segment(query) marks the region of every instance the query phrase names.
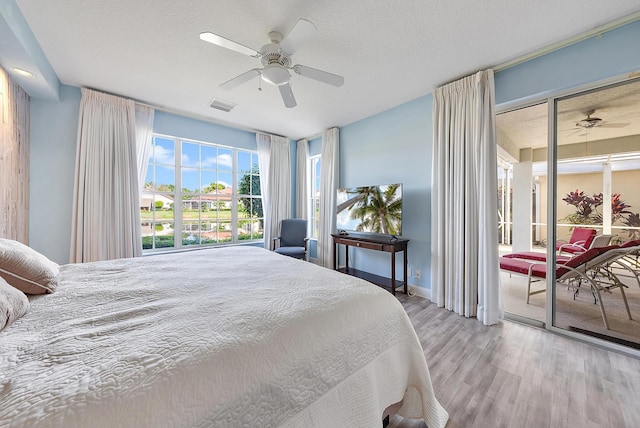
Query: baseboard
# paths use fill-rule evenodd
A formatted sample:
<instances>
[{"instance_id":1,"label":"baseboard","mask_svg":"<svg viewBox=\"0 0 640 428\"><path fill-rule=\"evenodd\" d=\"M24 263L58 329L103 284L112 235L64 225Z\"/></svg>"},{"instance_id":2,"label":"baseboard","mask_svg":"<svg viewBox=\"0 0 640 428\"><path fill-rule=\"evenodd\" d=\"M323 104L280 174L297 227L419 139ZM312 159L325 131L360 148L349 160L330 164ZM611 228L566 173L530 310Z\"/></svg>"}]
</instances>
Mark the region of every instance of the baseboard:
<instances>
[{"instance_id":1,"label":"baseboard","mask_svg":"<svg viewBox=\"0 0 640 428\"><path fill-rule=\"evenodd\" d=\"M413 295L427 299L431 301L432 294L431 293L431 289L426 289L428 288L421 287L414 285L409 284L409 290L408 290L410 295Z\"/></svg>"},{"instance_id":2,"label":"baseboard","mask_svg":"<svg viewBox=\"0 0 640 428\"><path fill-rule=\"evenodd\" d=\"M408 292L410 296L416 296L421 297L427 299L431 301L431 289L429 289L415 285L409 284L408 288ZM317 259L310 258L309 261L313 262L317 264ZM338 265L339 269L344 267L344 265Z\"/></svg>"}]
</instances>

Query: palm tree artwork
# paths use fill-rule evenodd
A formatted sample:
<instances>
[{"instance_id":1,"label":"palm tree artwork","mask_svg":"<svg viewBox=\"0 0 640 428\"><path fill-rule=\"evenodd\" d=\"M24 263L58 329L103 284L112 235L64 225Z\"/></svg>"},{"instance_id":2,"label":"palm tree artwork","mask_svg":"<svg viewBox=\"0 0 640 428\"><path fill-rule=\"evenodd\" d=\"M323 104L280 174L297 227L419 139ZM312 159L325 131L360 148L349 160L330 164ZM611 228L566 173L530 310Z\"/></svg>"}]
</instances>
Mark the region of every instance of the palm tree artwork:
<instances>
[{"instance_id":1,"label":"palm tree artwork","mask_svg":"<svg viewBox=\"0 0 640 428\"><path fill-rule=\"evenodd\" d=\"M348 199L337 207L338 213L348 209L351 219L356 221L355 231L369 232L393 235L401 235L402 207L401 184L391 184L393 185L359 187L348 189Z\"/></svg>"}]
</instances>

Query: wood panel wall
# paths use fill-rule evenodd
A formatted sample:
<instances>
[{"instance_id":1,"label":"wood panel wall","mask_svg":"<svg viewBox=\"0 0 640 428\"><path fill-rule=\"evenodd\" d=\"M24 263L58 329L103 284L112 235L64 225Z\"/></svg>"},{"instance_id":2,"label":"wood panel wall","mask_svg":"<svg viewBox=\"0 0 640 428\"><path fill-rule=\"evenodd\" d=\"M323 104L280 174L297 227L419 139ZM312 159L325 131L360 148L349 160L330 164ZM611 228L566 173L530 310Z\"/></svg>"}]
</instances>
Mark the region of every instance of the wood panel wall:
<instances>
[{"instance_id":1,"label":"wood panel wall","mask_svg":"<svg viewBox=\"0 0 640 428\"><path fill-rule=\"evenodd\" d=\"M23 89L0 67L0 215L0 238L15 239L28 245L29 191L29 139L30 119L29 108L30 102L29 97Z\"/></svg>"}]
</instances>

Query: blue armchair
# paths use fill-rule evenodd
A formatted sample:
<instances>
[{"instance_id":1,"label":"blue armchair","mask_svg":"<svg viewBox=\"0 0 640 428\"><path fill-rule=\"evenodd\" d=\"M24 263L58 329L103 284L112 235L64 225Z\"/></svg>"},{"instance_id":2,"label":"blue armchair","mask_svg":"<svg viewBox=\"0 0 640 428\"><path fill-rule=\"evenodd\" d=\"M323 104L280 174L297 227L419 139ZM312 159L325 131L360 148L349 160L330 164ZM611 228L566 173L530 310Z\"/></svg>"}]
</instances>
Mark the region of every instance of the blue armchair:
<instances>
[{"instance_id":1,"label":"blue armchair","mask_svg":"<svg viewBox=\"0 0 640 428\"><path fill-rule=\"evenodd\" d=\"M281 222L281 227L280 236L273 238L272 246L272 250L280 254L304 260L307 260L307 246L308 242L307 233L307 220L303 219L286 219Z\"/></svg>"}]
</instances>

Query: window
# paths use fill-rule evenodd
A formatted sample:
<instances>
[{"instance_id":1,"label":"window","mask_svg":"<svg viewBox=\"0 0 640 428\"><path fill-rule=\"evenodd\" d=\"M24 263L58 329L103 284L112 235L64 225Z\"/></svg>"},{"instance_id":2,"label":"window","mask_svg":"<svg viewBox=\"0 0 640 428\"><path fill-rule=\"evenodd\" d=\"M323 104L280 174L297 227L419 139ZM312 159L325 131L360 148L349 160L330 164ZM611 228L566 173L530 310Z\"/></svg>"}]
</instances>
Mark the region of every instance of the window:
<instances>
[{"instance_id":1,"label":"window","mask_svg":"<svg viewBox=\"0 0 640 428\"><path fill-rule=\"evenodd\" d=\"M311 184L309 217L310 219L310 237L317 239L319 232L319 213L320 191L320 182L321 160L320 154L310 158Z\"/></svg>"},{"instance_id":2,"label":"window","mask_svg":"<svg viewBox=\"0 0 640 428\"><path fill-rule=\"evenodd\" d=\"M158 135L153 135L152 150L140 203L141 212L143 249L176 248L229 243L263 239L263 215L257 152L243 150L206 143Z\"/></svg>"}]
</instances>

